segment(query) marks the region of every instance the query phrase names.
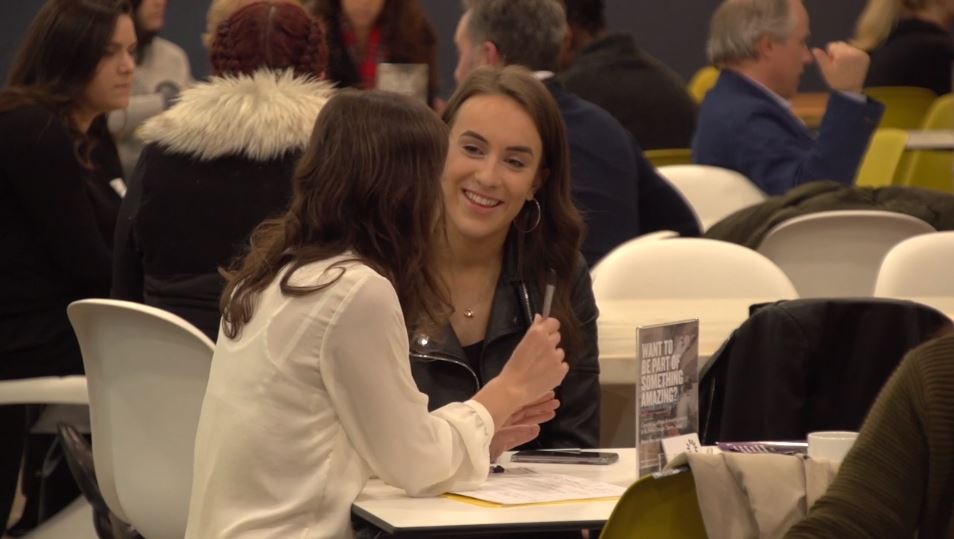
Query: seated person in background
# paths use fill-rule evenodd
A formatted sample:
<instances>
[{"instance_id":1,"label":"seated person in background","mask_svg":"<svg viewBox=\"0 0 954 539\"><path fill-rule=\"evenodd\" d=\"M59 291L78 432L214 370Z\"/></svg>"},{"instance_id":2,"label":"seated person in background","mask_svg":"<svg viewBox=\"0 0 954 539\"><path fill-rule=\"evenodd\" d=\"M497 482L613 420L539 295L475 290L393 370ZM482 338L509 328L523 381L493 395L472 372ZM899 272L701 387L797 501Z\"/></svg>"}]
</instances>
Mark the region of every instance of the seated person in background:
<instances>
[{"instance_id":1,"label":"seated person in background","mask_svg":"<svg viewBox=\"0 0 954 539\"><path fill-rule=\"evenodd\" d=\"M671 69L645 51L639 49L630 34L608 32L604 12L605 0L565 0L568 31L557 79L571 92L605 109L631 133L644 149L669 148L689 148L695 127L697 107L686 88L686 83Z\"/></svg>"},{"instance_id":2,"label":"seated person in background","mask_svg":"<svg viewBox=\"0 0 954 539\"><path fill-rule=\"evenodd\" d=\"M436 98L439 74L437 68L437 40L436 33L419 0L313 0L313 12L322 22L326 30L329 50L328 79L342 87L375 88L379 62L427 64L428 68L428 103Z\"/></svg>"},{"instance_id":3,"label":"seated person in background","mask_svg":"<svg viewBox=\"0 0 954 539\"><path fill-rule=\"evenodd\" d=\"M391 93L347 91L331 99L320 115L313 135L294 176L294 195L288 212L257 227L249 253L235 266L222 297L222 336L216 346L196 436L194 473L186 538L234 538L351 537L351 505L372 474L414 496L434 496L452 489L474 488L487 478L490 461L508 448L533 438L557 405L552 391L567 373L557 318L536 319L499 375L465 402L453 402L428 414L427 397L415 389L408 361L408 329L441 323L447 305L433 260L435 222L439 221L441 198L439 180L447 147L447 129L422 102Z\"/></svg>"},{"instance_id":4,"label":"seated person in background","mask_svg":"<svg viewBox=\"0 0 954 539\"><path fill-rule=\"evenodd\" d=\"M872 408L854 445L841 464L837 475L824 496L812 506L807 517L787 531L786 538L833 538L842 539L919 537L924 538L951 537L954 493L954 354L954 333L924 344L910 352L886 384Z\"/></svg>"},{"instance_id":5,"label":"seated person in background","mask_svg":"<svg viewBox=\"0 0 954 539\"><path fill-rule=\"evenodd\" d=\"M110 240L121 198L109 183L118 171L118 159L105 126L105 114L129 105L136 41L130 6L124 0L46 0L38 9L14 57L7 83L0 91L0 227L4 248L0 265L0 380L83 374L81 353L65 309L74 300L108 295L110 279ZM35 524L39 514L47 518L69 503L79 493L68 471L47 459L54 437L27 439L32 420L26 406L0 406L0 536L5 536L10 510L16 495L19 473L23 462L23 486L28 499L17 529L21 535Z\"/></svg>"},{"instance_id":6,"label":"seated person in background","mask_svg":"<svg viewBox=\"0 0 954 539\"><path fill-rule=\"evenodd\" d=\"M910 86L927 88L940 95L951 92L954 73L954 39L948 29L954 27L954 2L947 0L869 0L858 21L854 44L870 53L871 61L865 86Z\"/></svg>"},{"instance_id":7,"label":"seated person in background","mask_svg":"<svg viewBox=\"0 0 954 539\"><path fill-rule=\"evenodd\" d=\"M114 136L121 161L125 178L129 178L142 150L143 142L134 132L146 120L169 108L180 92L191 84L192 80L188 58L181 48L157 35L163 27L167 0L132 0L132 4L137 38L136 66L130 103L128 107L108 114L109 127Z\"/></svg>"},{"instance_id":8,"label":"seated person in background","mask_svg":"<svg viewBox=\"0 0 954 539\"><path fill-rule=\"evenodd\" d=\"M570 197L568 154L559 110L546 88L527 70L513 65L502 70L482 67L466 78L447 104L443 117L452 130L442 183L445 212L443 227L435 236L438 272L448 287L453 308L448 325L435 332L414 335L411 344L411 368L419 388L430 397L429 406L433 410L450 402L467 399L503 370L525 332L532 326L535 314L542 312L549 271L556 273L552 315L561 321L562 344L571 370L556 394L562 403L554 420L545 424L533 447L596 447L599 442L599 373L596 327L597 314L588 269L579 252L583 223Z\"/></svg>"},{"instance_id":9,"label":"seated person in background","mask_svg":"<svg viewBox=\"0 0 954 539\"><path fill-rule=\"evenodd\" d=\"M861 93L868 62L867 54L842 42L830 43L825 50L808 48L809 24L808 14L801 0L726 0L712 16L708 46L709 59L722 70L718 80L701 105L698 126L693 145L693 158L696 163L723 167L740 172L769 195L781 195L796 185L817 180L832 180L851 185L884 108ZM811 63L813 54L827 83L832 90L818 136L813 136L793 113L787 100L795 96L804 67Z\"/></svg>"},{"instance_id":10,"label":"seated person in background","mask_svg":"<svg viewBox=\"0 0 954 539\"><path fill-rule=\"evenodd\" d=\"M188 320L214 340L218 331L218 301L224 282L218 271L246 246L249 233L261 220L284 211L291 194L291 172L307 142L316 117L331 94L330 85L316 79L324 71L324 49L320 24L295 3L279 0L252 3L237 11L220 26L209 53L214 79L184 92L179 102L166 112L148 121L140 131L147 145L129 185L116 228L112 297L146 303L172 312Z\"/></svg>"},{"instance_id":11,"label":"seated person in background","mask_svg":"<svg viewBox=\"0 0 954 539\"><path fill-rule=\"evenodd\" d=\"M587 226L582 246L583 255L590 267L618 245L641 234L664 229L674 230L684 235L698 235L699 231L694 214L674 188L654 170L631 135L606 111L570 93L554 78L566 30L566 17L560 0L464 0L466 10L459 22L455 37L459 57L455 77L459 84L474 68L485 65L521 65L534 71L555 99L566 127L570 155L572 196Z\"/></svg>"}]
</instances>

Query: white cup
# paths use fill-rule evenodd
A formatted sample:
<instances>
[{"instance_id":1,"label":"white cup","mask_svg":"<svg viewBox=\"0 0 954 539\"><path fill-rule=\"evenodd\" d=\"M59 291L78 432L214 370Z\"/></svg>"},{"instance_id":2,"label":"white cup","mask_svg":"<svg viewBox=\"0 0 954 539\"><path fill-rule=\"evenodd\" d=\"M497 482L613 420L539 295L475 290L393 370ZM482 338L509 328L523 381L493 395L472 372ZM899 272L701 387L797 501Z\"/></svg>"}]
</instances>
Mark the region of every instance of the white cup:
<instances>
[{"instance_id":1,"label":"white cup","mask_svg":"<svg viewBox=\"0 0 954 539\"><path fill-rule=\"evenodd\" d=\"M821 431L809 433L807 440L808 444L807 453L809 458L816 460L827 460L833 462L841 462L852 446L858 435L858 432L844 431Z\"/></svg>"}]
</instances>

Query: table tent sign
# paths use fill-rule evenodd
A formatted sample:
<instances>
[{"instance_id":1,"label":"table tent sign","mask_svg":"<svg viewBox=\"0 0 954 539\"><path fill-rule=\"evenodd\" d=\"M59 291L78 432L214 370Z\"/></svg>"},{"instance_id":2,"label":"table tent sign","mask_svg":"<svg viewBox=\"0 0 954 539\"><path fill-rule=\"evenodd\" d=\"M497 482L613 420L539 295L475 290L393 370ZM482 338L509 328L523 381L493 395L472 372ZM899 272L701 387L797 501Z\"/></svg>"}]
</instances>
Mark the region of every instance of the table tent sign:
<instances>
[{"instance_id":1,"label":"table tent sign","mask_svg":"<svg viewBox=\"0 0 954 539\"><path fill-rule=\"evenodd\" d=\"M668 454L686 451L692 452L694 443L698 448L699 407L698 402L698 359L699 325L698 319L638 327L636 331L636 362L637 374L635 388L636 446L639 478L657 472L665 467Z\"/></svg>"}]
</instances>

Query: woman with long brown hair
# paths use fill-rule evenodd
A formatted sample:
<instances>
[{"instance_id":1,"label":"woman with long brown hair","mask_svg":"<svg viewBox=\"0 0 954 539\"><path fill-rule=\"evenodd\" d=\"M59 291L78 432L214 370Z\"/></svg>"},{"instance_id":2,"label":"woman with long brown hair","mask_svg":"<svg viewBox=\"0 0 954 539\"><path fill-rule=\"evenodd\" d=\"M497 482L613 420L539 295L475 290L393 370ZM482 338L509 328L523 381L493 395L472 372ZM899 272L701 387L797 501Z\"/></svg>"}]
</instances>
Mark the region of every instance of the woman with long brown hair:
<instances>
[{"instance_id":1,"label":"woman with long brown hair","mask_svg":"<svg viewBox=\"0 0 954 539\"><path fill-rule=\"evenodd\" d=\"M436 33L419 0L313 0L314 13L323 23L328 33L329 56L328 79L344 87L375 88L379 62L427 64L428 69L428 103L432 102L436 96L438 82Z\"/></svg>"},{"instance_id":2,"label":"woman with long brown hair","mask_svg":"<svg viewBox=\"0 0 954 539\"><path fill-rule=\"evenodd\" d=\"M198 429L187 537L349 537L351 504L372 473L413 495L428 495L477 484L487 476L491 455L537 433L537 423L552 416L555 405L552 392L567 372L559 342L559 321L537 318L504 370L478 393L428 414L425 396L416 390L409 368L407 328L432 324L444 313L440 280L432 265L432 236L440 222L441 198L439 179L448 142L444 125L422 102L387 93L347 91L330 99L318 117L313 135L295 174L292 204L282 217L262 223L253 236L250 250L230 275L222 300L222 335L217 344ZM530 417L514 430L509 418L529 405Z\"/></svg>"},{"instance_id":3,"label":"woman with long brown hair","mask_svg":"<svg viewBox=\"0 0 954 539\"><path fill-rule=\"evenodd\" d=\"M121 179L109 184L119 173L118 158L105 130L105 113L128 105L134 66L136 39L128 3L121 0L48 0L40 9L31 24L11 70L7 87L0 92L0 221L4 246L0 267L0 379L77 374L83 370L79 349L65 312L67 304L76 299L108 296L110 276L110 242L120 199L114 188L122 189ZM25 434L25 412L23 407L1 407L0 416L0 531L4 529L15 486Z\"/></svg>"},{"instance_id":4,"label":"woman with long brown hair","mask_svg":"<svg viewBox=\"0 0 954 539\"><path fill-rule=\"evenodd\" d=\"M446 212L445 227L436 236L439 272L449 287L453 311L445 328L419 332L412 341L411 365L418 387L429 395L432 409L475 393L502 370L535 315L545 310L547 285L555 285L551 313L559 319L570 371L557 393L561 405L554 420L544 425L532 447L595 447L599 441L599 390L596 333L597 314L588 269L579 251L583 224L570 195L569 158L564 124L557 105L544 85L523 67L511 66L502 69L480 68L467 77L452 96L443 115L450 128L450 143L442 181Z\"/></svg>"}]
</instances>

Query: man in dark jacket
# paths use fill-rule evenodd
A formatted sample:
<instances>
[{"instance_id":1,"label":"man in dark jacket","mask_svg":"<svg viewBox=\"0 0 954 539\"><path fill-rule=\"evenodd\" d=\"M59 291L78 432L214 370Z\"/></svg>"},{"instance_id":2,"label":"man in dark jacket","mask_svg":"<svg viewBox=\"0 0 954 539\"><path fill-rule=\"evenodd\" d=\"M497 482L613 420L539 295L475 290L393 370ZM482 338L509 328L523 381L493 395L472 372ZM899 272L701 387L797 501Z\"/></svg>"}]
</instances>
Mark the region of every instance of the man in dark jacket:
<instances>
[{"instance_id":1,"label":"man in dark jacket","mask_svg":"<svg viewBox=\"0 0 954 539\"><path fill-rule=\"evenodd\" d=\"M698 236L698 225L690 208L670 184L658 174L645 158L640 147L629 133L606 111L568 92L554 77L566 29L565 15L560 0L465 0L466 10L459 23L455 37L459 61L454 76L460 82L475 68L485 65L519 64L535 71L554 97L566 123L571 162L572 195L586 222L587 230L582 249L585 259L591 266L616 246L641 234L664 229L674 230L685 236Z\"/></svg>"},{"instance_id":2,"label":"man in dark jacket","mask_svg":"<svg viewBox=\"0 0 954 539\"><path fill-rule=\"evenodd\" d=\"M801 0L727 0L716 11L712 19L708 44L709 59L722 70L719 79L702 104L692 150L695 163L724 167L738 171L769 195L781 195L798 185L817 180L832 180L847 185L852 184L871 137L883 113L884 106L861 93L869 61L867 54L843 42L829 43L825 49L808 50L809 16ZM793 114L788 100L795 96L803 70L814 58L831 92L817 138L808 131L801 120Z\"/></svg>"},{"instance_id":3,"label":"man in dark jacket","mask_svg":"<svg viewBox=\"0 0 954 539\"><path fill-rule=\"evenodd\" d=\"M688 148L695 128L697 107L686 88L686 83L672 70L657 59L637 47L633 36L622 33L608 33L604 13L604 0L565 0L568 33L561 59L561 71L556 77L568 90L606 110L636 138L644 149L669 148Z\"/></svg>"}]
</instances>

